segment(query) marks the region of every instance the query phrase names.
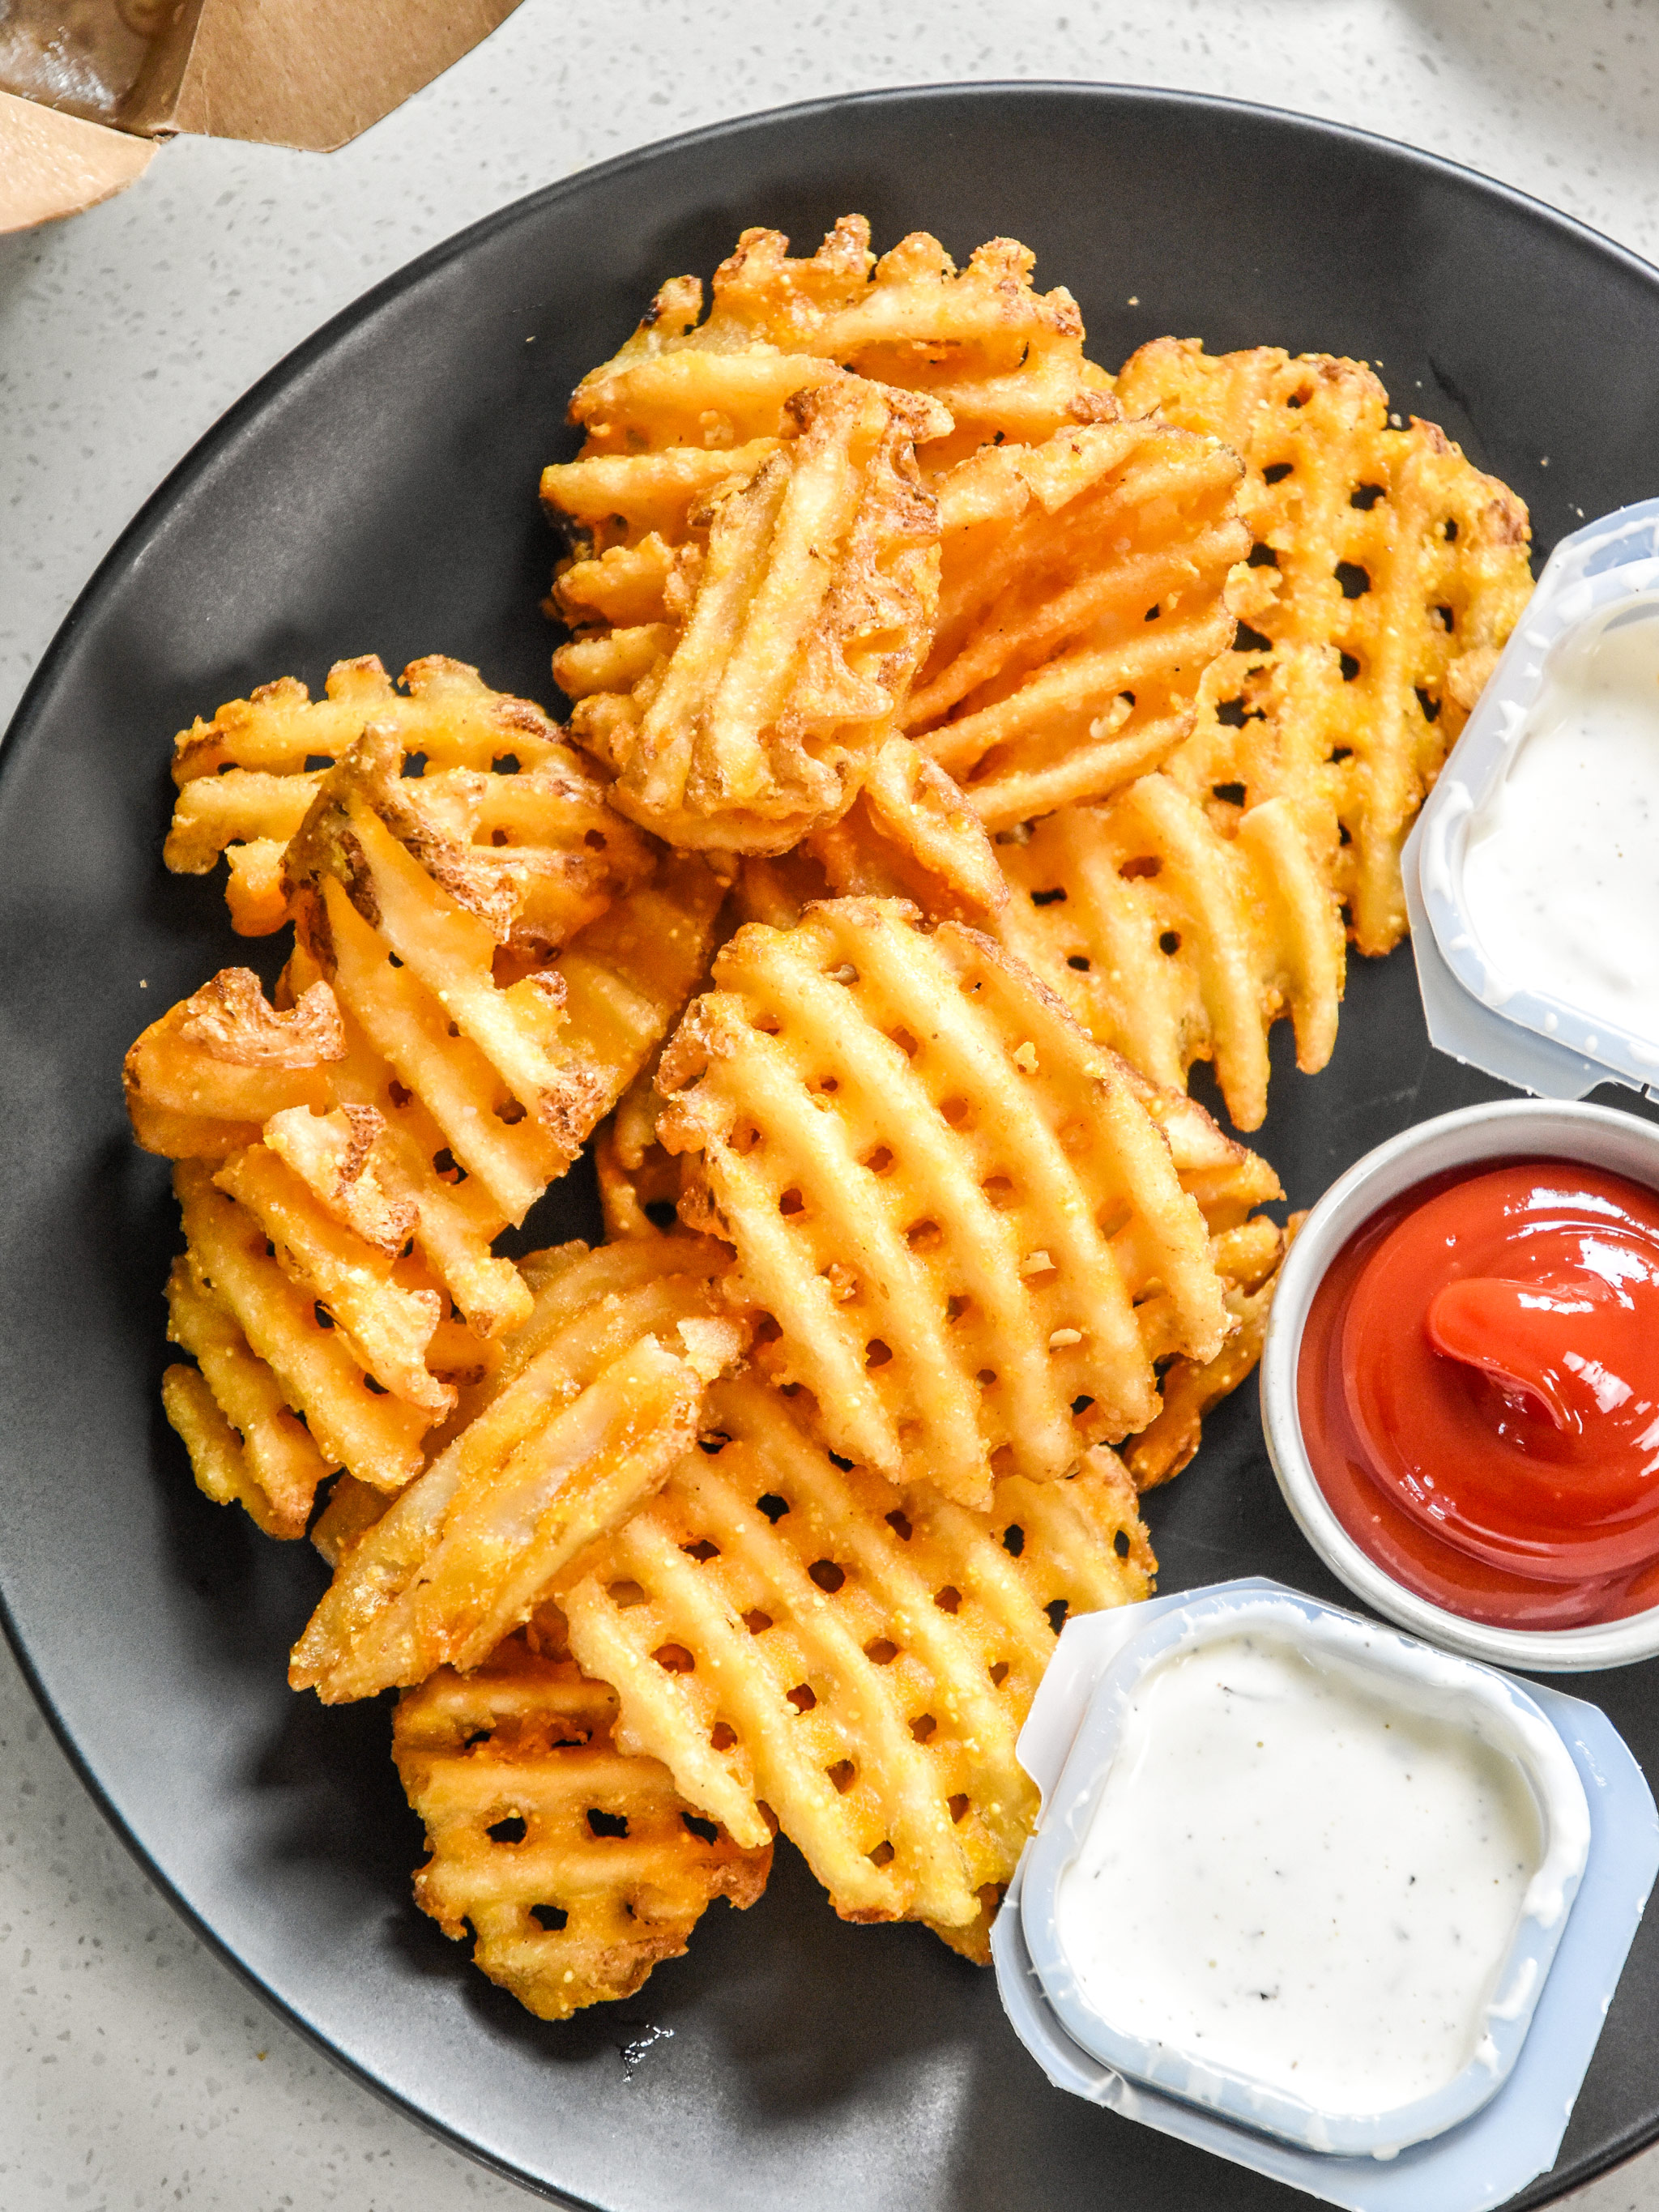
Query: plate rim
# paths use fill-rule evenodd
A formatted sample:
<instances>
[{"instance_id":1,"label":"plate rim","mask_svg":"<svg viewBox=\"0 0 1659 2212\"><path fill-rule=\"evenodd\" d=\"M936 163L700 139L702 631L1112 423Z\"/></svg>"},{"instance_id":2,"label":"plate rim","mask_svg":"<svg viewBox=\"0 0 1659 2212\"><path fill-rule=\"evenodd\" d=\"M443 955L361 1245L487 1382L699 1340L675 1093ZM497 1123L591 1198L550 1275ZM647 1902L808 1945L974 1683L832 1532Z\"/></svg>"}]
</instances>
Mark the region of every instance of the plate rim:
<instances>
[{"instance_id":1,"label":"plate rim","mask_svg":"<svg viewBox=\"0 0 1659 2212\"><path fill-rule=\"evenodd\" d=\"M1244 116L1389 158L1506 205L1532 222L1595 252L1659 291L1659 265L1565 210L1465 162L1355 125L1269 103L1165 86L1079 78L1034 77L929 81L830 94L718 118L623 151L521 194L434 243L357 294L276 360L222 411L169 469L111 543L72 601L29 678L0 738L0 804L13 757L26 750L59 670L153 522L206 472L265 405L380 311L489 238L572 197L680 152L802 118L944 100L1070 99L1085 104L1102 100L1148 110ZM543 2200L580 2212L593 2212L592 2204L530 2172L447 2124L377 2075L281 1996L179 1892L114 1806L51 1695L33 1661L0 1577L0 1628L27 1686L76 1777L106 1824L152 1885L207 1950L306 2042L378 2099L461 2154ZM1609 2148L1572 2181L1580 2189L1659 2141L1659 2112L1650 2127ZM1523 2208L1553 2203L1546 2174L1516 2202Z\"/></svg>"}]
</instances>

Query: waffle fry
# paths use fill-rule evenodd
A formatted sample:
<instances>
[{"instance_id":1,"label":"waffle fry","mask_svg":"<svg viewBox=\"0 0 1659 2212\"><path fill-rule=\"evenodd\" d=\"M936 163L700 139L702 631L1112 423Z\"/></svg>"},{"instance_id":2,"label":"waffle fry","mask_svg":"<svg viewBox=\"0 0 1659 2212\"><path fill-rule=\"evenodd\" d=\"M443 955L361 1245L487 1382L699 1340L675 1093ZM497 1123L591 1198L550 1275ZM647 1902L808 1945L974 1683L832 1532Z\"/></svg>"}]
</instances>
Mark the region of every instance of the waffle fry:
<instances>
[{"instance_id":1,"label":"waffle fry","mask_svg":"<svg viewBox=\"0 0 1659 2212\"><path fill-rule=\"evenodd\" d=\"M679 1797L661 1763L619 1751L614 1739L616 1695L604 1684L585 1679L573 1662L542 1658L514 1638L466 1676L445 1668L400 1698L393 1726L393 1755L411 1805L426 1825L430 1857L415 1876L416 1901L455 1940L474 1933L474 1963L542 2019L560 2020L589 2003L633 1995L660 1960L683 1954L699 1917L717 1896L743 1910L760 1898L770 1869L771 1844L743 1850Z\"/></svg>"},{"instance_id":2,"label":"waffle fry","mask_svg":"<svg viewBox=\"0 0 1659 2212\"><path fill-rule=\"evenodd\" d=\"M688 1237L587 1249L577 1243L544 1258L532 1316L507 1344L501 1364L463 1406L463 1425L422 1474L342 1558L332 1583L294 1651L289 1680L333 1703L421 1681L441 1665L476 1666L526 1618L562 1565L655 1489L694 1436L706 1382L741 1352L744 1330L717 1309L712 1285L727 1263L719 1248Z\"/></svg>"},{"instance_id":3,"label":"waffle fry","mask_svg":"<svg viewBox=\"0 0 1659 2212\"><path fill-rule=\"evenodd\" d=\"M200 1487L220 1502L240 1500L268 1534L301 1534L319 1484L334 1466L350 1463L380 1488L398 1488L421 1465L420 1435L454 1405L459 1388L486 1371L486 1339L528 1312L531 1295L510 1261L489 1256L489 1240L505 1223L442 1182L431 1163L441 1140L345 1021L329 988L301 962L271 1006L249 970L228 970L144 1034L127 1060L128 1095L140 1141L178 1158L190 1251L170 1279L171 1335L201 1366L171 1370L162 1394L168 1417L186 1443ZM380 1103L325 1103L357 1086ZM446 1317L451 1297L465 1302L469 1329Z\"/></svg>"},{"instance_id":4,"label":"waffle fry","mask_svg":"<svg viewBox=\"0 0 1659 2212\"><path fill-rule=\"evenodd\" d=\"M337 1478L324 1508L309 1527L309 1540L331 1568L336 1567L345 1553L384 1515L389 1502L386 1496L343 1472Z\"/></svg>"},{"instance_id":5,"label":"waffle fry","mask_svg":"<svg viewBox=\"0 0 1659 2212\"><path fill-rule=\"evenodd\" d=\"M397 831L459 901L489 920L501 939L538 951L556 948L601 911L610 897L649 872L653 856L637 832L606 808L604 789L537 706L490 691L473 669L436 655L410 664L399 694L374 655L331 668L325 699L313 702L305 684L285 678L220 708L210 724L198 720L176 739L173 773L179 793L163 857L174 872L204 873L225 854L233 923L241 934L269 934L289 917L281 859L331 768L374 723L396 752L402 777L385 799Z\"/></svg>"},{"instance_id":6,"label":"waffle fry","mask_svg":"<svg viewBox=\"0 0 1659 2212\"><path fill-rule=\"evenodd\" d=\"M1269 1071L1268 1030L1286 1012L1295 1020L1298 1065L1308 1073L1324 1066L1334 1047L1343 981L1344 939L1334 901L1313 863L1286 801L1270 800L1242 814L1235 836L1222 836L1194 800L1166 775L1152 775L1105 805L1064 807L996 849L1017 897L992 933L1043 975L1091 1034L1160 1085L1184 1090L1194 1060L1211 1060L1234 1126L1249 1131L1265 1118Z\"/></svg>"},{"instance_id":7,"label":"waffle fry","mask_svg":"<svg viewBox=\"0 0 1659 2212\"><path fill-rule=\"evenodd\" d=\"M341 1220L276 1149L259 1142L231 1157L214 1178L216 1188L232 1196L263 1231L285 1276L326 1312L362 1368L385 1391L438 1419L454 1407L458 1392L428 1371L427 1356L447 1304L435 1285L418 1281L419 1262L399 1260L400 1241L392 1229L390 1248Z\"/></svg>"},{"instance_id":8,"label":"waffle fry","mask_svg":"<svg viewBox=\"0 0 1659 2212\"><path fill-rule=\"evenodd\" d=\"M793 927L810 904L830 896L904 897L930 920L963 920L996 933L996 920L1009 903L1009 887L991 840L957 786L909 740L896 737L882 747L857 800L840 822L815 832L787 855L744 860L733 888L730 910L735 921L760 921L775 927Z\"/></svg>"},{"instance_id":9,"label":"waffle fry","mask_svg":"<svg viewBox=\"0 0 1659 2212\"><path fill-rule=\"evenodd\" d=\"M1261 1359L1272 1301L1285 1253L1305 1215L1295 1214L1284 1232L1262 1217L1217 1237L1212 1250L1226 1284L1226 1306L1237 1325L1214 1359L1204 1364L1177 1358L1162 1376L1163 1408L1154 1421L1124 1446L1122 1458L1139 1490L1169 1481L1189 1463L1201 1443L1202 1421L1210 1411L1244 1382Z\"/></svg>"},{"instance_id":10,"label":"waffle fry","mask_svg":"<svg viewBox=\"0 0 1659 2212\"><path fill-rule=\"evenodd\" d=\"M265 1226L216 1184L206 1164L186 1160L175 1165L174 1187L181 1206L191 1277L233 1317L252 1355L270 1370L280 1402L301 1416L325 1468L343 1467L377 1490L399 1490L421 1468L422 1437L433 1414L384 1391L319 1309L315 1296L289 1276L269 1249ZM240 1428L236 1399L219 1392L220 1377L203 1363L227 1420ZM273 1406L270 1389L260 1382L265 1404Z\"/></svg>"},{"instance_id":11,"label":"waffle fry","mask_svg":"<svg viewBox=\"0 0 1659 2212\"><path fill-rule=\"evenodd\" d=\"M258 1138L263 1123L273 1114L295 1106L325 1107L331 1070L345 1052L344 1035L334 995L325 984L313 983L282 1010L272 1006L252 969L225 969L143 1031L127 1054L123 1073L125 1100L137 1141L148 1151L172 1158L222 1158Z\"/></svg>"},{"instance_id":12,"label":"waffle fry","mask_svg":"<svg viewBox=\"0 0 1659 2212\"><path fill-rule=\"evenodd\" d=\"M264 1534L288 1539L303 1535L319 1486L331 1470L304 1425L287 1406L271 1369L252 1352L234 1315L222 1299L204 1285L187 1257L175 1261L167 1283L168 1339L196 1359L198 1367L172 1366L163 1376L162 1398L167 1418L186 1447L198 1487L217 1504L241 1503Z\"/></svg>"},{"instance_id":13,"label":"waffle fry","mask_svg":"<svg viewBox=\"0 0 1659 2212\"><path fill-rule=\"evenodd\" d=\"M1226 1135L1200 1106L1180 1091L1161 1087L1127 1066L1124 1079L1166 1140L1180 1187L1196 1203L1212 1240L1243 1224L1257 1208L1284 1195L1277 1176L1267 1160Z\"/></svg>"},{"instance_id":14,"label":"waffle fry","mask_svg":"<svg viewBox=\"0 0 1659 2212\"><path fill-rule=\"evenodd\" d=\"M653 1066L641 1074L596 1136L593 1157L606 1237L611 1242L673 1232L682 1188L681 1163L665 1152L657 1136L657 1118L661 1104Z\"/></svg>"},{"instance_id":15,"label":"waffle fry","mask_svg":"<svg viewBox=\"0 0 1659 2212\"><path fill-rule=\"evenodd\" d=\"M1113 416L1109 378L1083 357L1083 325L1073 300L1063 289L1042 295L1032 289L1033 254L1012 240L991 240L959 271L935 238L915 232L876 261L864 217L842 217L812 257L791 259L781 233L751 228L714 276L710 312L702 323L702 284L690 276L665 284L641 325L614 358L586 377L572 400L571 420L586 429L589 455L625 455L643 448L745 448L777 436L788 398L848 373L927 394L951 415L921 446L924 470L934 475L994 438L1037 443L1066 423Z\"/></svg>"},{"instance_id":16,"label":"waffle fry","mask_svg":"<svg viewBox=\"0 0 1659 2212\"><path fill-rule=\"evenodd\" d=\"M307 1183L333 1216L382 1252L412 1245L477 1340L489 1340L527 1317L531 1296L512 1261L491 1256L490 1245L507 1221L477 1179L461 1176L436 1122L368 1043L356 1023L341 1016L343 1053L328 1071L330 1095L341 1103L326 1113L289 1111L271 1116L263 1139ZM296 948L278 985L278 1003L313 987L320 971L302 948Z\"/></svg>"},{"instance_id":17,"label":"waffle fry","mask_svg":"<svg viewBox=\"0 0 1659 2212\"><path fill-rule=\"evenodd\" d=\"M330 774L286 854L285 872L296 896L300 941L372 1048L430 1115L454 1164L478 1179L503 1219L517 1222L567 1165L665 1031L701 970L723 889L698 860L678 860L606 908L549 967L524 966L514 980L496 980L503 948L489 923L431 875L383 818L400 778L396 738L372 726Z\"/></svg>"},{"instance_id":18,"label":"waffle fry","mask_svg":"<svg viewBox=\"0 0 1659 2212\"><path fill-rule=\"evenodd\" d=\"M726 490L706 509L707 544L688 544L677 557L668 596L684 609L680 627L648 623L574 641L554 655L554 674L576 701L571 732L615 772L613 805L682 848L781 852L817 823L844 813L902 702L931 628L937 576L936 508L918 482L911 447L939 411L860 379L848 378L789 400L787 413L799 434L783 441L747 481Z\"/></svg>"},{"instance_id":19,"label":"waffle fry","mask_svg":"<svg viewBox=\"0 0 1659 2212\"><path fill-rule=\"evenodd\" d=\"M1211 672L1193 738L1172 769L1194 794L1229 811L1279 795L1287 800L1349 914L1352 933L1363 953L1387 952L1407 928L1399 855L1418 809L1531 592L1526 509L1504 485L1476 471L1432 423L1389 428L1387 392L1362 363L1267 348L1212 358L1195 342L1164 339L1142 349L1123 368L1117 387L1124 408L1227 439L1248 464L1241 507L1259 549L1238 608L1251 634Z\"/></svg>"},{"instance_id":20,"label":"waffle fry","mask_svg":"<svg viewBox=\"0 0 1659 2212\"><path fill-rule=\"evenodd\" d=\"M1234 511L1241 465L1218 441L1153 422L1106 422L1064 429L1038 447L989 447L963 463L939 484L942 555L939 623L929 655L902 714L904 728L957 781L988 829L1006 829L1072 800L1101 797L1158 765L1190 732L1201 677L1235 635L1228 574L1249 550L1249 534Z\"/></svg>"},{"instance_id":21,"label":"waffle fry","mask_svg":"<svg viewBox=\"0 0 1659 2212\"><path fill-rule=\"evenodd\" d=\"M757 1356L778 1382L808 1389L835 1448L898 1480L927 1479L959 1502L982 1508L996 1474L1059 1476L1076 1460L1071 1401L1088 1394L1126 1434L1157 1413L1152 1362L1177 1351L1212 1357L1226 1327L1201 1219L1176 1182L1169 1152L1118 1066L1090 1042L1031 973L977 933L947 922L928 935L902 902L841 899L813 908L794 930L744 927L715 959L716 991L696 1001L662 1060L659 1134L670 1152L695 1154L690 1215L737 1246L736 1291L765 1314Z\"/></svg>"},{"instance_id":22,"label":"waffle fry","mask_svg":"<svg viewBox=\"0 0 1659 2212\"><path fill-rule=\"evenodd\" d=\"M662 1492L575 1567L560 1594L573 1650L586 1672L605 1670L620 1698L619 1744L663 1760L682 1793L741 1844L763 1848L769 1833L765 1807L802 1850L842 1917L922 1917L949 1931L975 1928L988 1887L1008 1880L1036 1810L1036 1793L1014 1757L1017 1737L1066 1613L1125 1603L1146 1594L1153 1563L1128 1482L1110 1453L1097 1451L1071 1480L1038 1485L1013 1475L998 1484L988 1514L967 1513L925 1487L902 1492L868 1471L837 1462L799 1427L785 1397L750 1377L711 1389L700 1449L688 1453Z\"/></svg>"}]
</instances>

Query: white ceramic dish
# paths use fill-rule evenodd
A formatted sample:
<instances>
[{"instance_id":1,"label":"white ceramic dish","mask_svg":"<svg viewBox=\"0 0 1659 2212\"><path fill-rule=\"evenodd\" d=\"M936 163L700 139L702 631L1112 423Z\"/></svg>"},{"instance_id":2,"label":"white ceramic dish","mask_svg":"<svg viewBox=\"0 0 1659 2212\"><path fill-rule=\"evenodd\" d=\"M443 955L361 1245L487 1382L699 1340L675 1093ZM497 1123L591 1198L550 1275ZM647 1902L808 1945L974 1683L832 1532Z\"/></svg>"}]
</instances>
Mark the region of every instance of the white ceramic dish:
<instances>
[{"instance_id":1,"label":"white ceramic dish","mask_svg":"<svg viewBox=\"0 0 1659 2212\"><path fill-rule=\"evenodd\" d=\"M1524 1688L1502 1675L1307 1598L1249 1589L1219 1590L1146 1623L1097 1676L1085 1712L1024 1867L1021 1911L1025 1944L1045 1994L1067 2033L1082 2048L1129 2077L1320 2153L1390 2158L1463 2122L1493 2097L1516 2065L1556 1954L1588 1856L1590 1822L1583 1784L1559 1735ZM1152 1673L1183 1653L1245 1634L1291 1648L1326 1674L1346 1676L1400 1716L1431 1717L1496 1752L1523 1776L1538 1814L1541 1850L1506 1949L1497 1960L1462 2069L1433 2092L1371 2111L1325 2109L1253 2075L1133 2032L1096 2006L1066 1948L1058 1894L1115 1774L1131 1700Z\"/></svg>"},{"instance_id":2,"label":"white ceramic dish","mask_svg":"<svg viewBox=\"0 0 1659 2212\"><path fill-rule=\"evenodd\" d=\"M1485 944L1463 893L1463 871L1470 825L1508 770L1526 722L1561 654L1598 627L1623 620L1659 617L1659 501L1650 500L1598 519L1559 544L1522 618L1439 776L1407 843L1402 864L1413 945L1431 1034L1436 1044L1461 1060L1549 1098L1577 1099L1601 1083L1616 1079L1640 1091L1659 1081L1659 1047L1596 1013L1527 986L1504 969L1504 947Z\"/></svg>"},{"instance_id":3,"label":"white ceramic dish","mask_svg":"<svg viewBox=\"0 0 1659 2212\"><path fill-rule=\"evenodd\" d=\"M1586 1104L1521 1099L1473 1108L1416 1125L1365 1156L1333 1185L1311 1211L1288 1256L1273 1300L1261 1370L1261 1398L1267 1447L1281 1490L1304 1535L1333 1572L1365 1603L1401 1627L1462 1656L1529 1671L1576 1673L1626 1664L1659 1654L1659 1608L1608 1623L1553 1631L1507 1629L1468 1620L1406 1589L1349 1536L1320 1487L1303 1439L1297 1402L1297 1369L1303 1334L1315 1294L1330 1263L1357 1231L1389 1201L1433 1176L1503 1158L1551 1157L1601 1168L1659 1189L1659 1128L1632 1114Z\"/></svg>"}]
</instances>

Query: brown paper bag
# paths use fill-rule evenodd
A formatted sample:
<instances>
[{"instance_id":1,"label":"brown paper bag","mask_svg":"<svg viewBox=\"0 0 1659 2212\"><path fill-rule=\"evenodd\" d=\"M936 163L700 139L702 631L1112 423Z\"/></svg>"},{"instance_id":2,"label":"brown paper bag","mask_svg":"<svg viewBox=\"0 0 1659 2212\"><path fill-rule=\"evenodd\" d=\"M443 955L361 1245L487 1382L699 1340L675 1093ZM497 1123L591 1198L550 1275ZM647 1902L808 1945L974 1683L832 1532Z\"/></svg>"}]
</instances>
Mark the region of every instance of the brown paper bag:
<instances>
[{"instance_id":1,"label":"brown paper bag","mask_svg":"<svg viewBox=\"0 0 1659 2212\"><path fill-rule=\"evenodd\" d=\"M325 152L347 143L420 89L495 28L519 0L13 0L0 23L0 231L16 229L79 211L121 190L143 170L158 142L183 131Z\"/></svg>"}]
</instances>

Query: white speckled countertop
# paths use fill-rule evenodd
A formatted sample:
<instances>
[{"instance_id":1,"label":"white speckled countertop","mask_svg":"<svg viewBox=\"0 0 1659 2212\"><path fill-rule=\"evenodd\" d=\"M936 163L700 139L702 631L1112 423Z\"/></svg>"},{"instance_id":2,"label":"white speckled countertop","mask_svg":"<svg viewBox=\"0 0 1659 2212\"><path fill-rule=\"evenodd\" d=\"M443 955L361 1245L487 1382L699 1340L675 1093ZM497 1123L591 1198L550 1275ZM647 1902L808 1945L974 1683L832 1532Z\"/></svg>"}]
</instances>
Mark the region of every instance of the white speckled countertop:
<instances>
[{"instance_id":1,"label":"white speckled countertop","mask_svg":"<svg viewBox=\"0 0 1659 2212\"><path fill-rule=\"evenodd\" d=\"M1452 156L1549 201L1659 260L1659 9L1653 0L840 0L833 11L736 0L614 0L586 19L601 34L581 42L561 0L528 0L495 36L396 114L333 157L181 139L130 193L68 224L0 241L0 725L85 578L143 497L231 400L326 317L423 248L528 190L631 147L723 117L842 89L944 80L1042 76L1139 82L1231 94L1346 120ZM94 1810L0 1646L0 2212L449 2212L533 2201L436 2142L347 2080L246 1994L155 1894ZM1572 2199L1576 2212L1659 2212L1659 2152Z\"/></svg>"}]
</instances>

